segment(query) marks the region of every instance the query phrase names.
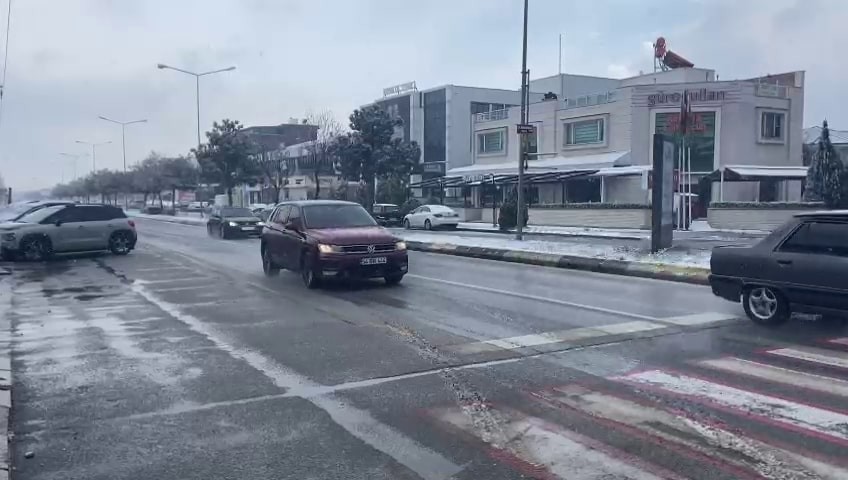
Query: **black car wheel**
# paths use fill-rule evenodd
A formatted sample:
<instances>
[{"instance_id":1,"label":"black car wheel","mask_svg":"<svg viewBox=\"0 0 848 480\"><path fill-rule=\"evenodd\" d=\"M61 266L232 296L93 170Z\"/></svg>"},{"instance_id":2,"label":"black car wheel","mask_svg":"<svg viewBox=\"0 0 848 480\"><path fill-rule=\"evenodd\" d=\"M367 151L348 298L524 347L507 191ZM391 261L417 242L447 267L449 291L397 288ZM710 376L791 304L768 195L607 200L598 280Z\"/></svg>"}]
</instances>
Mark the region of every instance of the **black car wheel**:
<instances>
[{"instance_id":1,"label":"black car wheel","mask_svg":"<svg viewBox=\"0 0 848 480\"><path fill-rule=\"evenodd\" d=\"M320 283L320 279L316 276L314 262L308 255L304 255L301 261L300 269L301 273L301 276L305 286L310 289L313 289L318 287Z\"/></svg>"},{"instance_id":2,"label":"black car wheel","mask_svg":"<svg viewBox=\"0 0 848 480\"><path fill-rule=\"evenodd\" d=\"M20 248L23 259L27 261L37 262L49 259L52 254L52 246L49 240L41 238L31 238L23 241Z\"/></svg>"},{"instance_id":3,"label":"black car wheel","mask_svg":"<svg viewBox=\"0 0 848 480\"><path fill-rule=\"evenodd\" d=\"M403 227L408 230L411 228L410 223L408 219L404 219L403 222Z\"/></svg>"},{"instance_id":4,"label":"black car wheel","mask_svg":"<svg viewBox=\"0 0 848 480\"><path fill-rule=\"evenodd\" d=\"M427 220L425 220L424 226L425 230L432 230L432 225L429 219Z\"/></svg>"},{"instance_id":5,"label":"black car wheel","mask_svg":"<svg viewBox=\"0 0 848 480\"><path fill-rule=\"evenodd\" d=\"M210 236L214 235L213 234L213 229L211 224L207 223L206 225L207 229L207 234Z\"/></svg>"},{"instance_id":6,"label":"black car wheel","mask_svg":"<svg viewBox=\"0 0 848 480\"><path fill-rule=\"evenodd\" d=\"M280 267L274 263L269 252L267 248L263 248L262 255L263 271L265 275L269 277L273 277L278 275L280 271Z\"/></svg>"},{"instance_id":7,"label":"black car wheel","mask_svg":"<svg viewBox=\"0 0 848 480\"><path fill-rule=\"evenodd\" d=\"M109 248L110 252L116 255L127 255L131 249L131 237L125 232L116 232L110 237L109 244Z\"/></svg>"},{"instance_id":8,"label":"black car wheel","mask_svg":"<svg viewBox=\"0 0 848 480\"><path fill-rule=\"evenodd\" d=\"M791 313L787 302L784 296L778 291L770 287L764 286L753 286L745 289L742 298L743 307L749 319L758 324L765 325L779 325L786 322L790 317Z\"/></svg>"},{"instance_id":9,"label":"black car wheel","mask_svg":"<svg viewBox=\"0 0 848 480\"><path fill-rule=\"evenodd\" d=\"M384 277L384 280L387 285L396 285L400 283L404 276L403 274L392 274L394 275L389 275Z\"/></svg>"},{"instance_id":10,"label":"black car wheel","mask_svg":"<svg viewBox=\"0 0 848 480\"><path fill-rule=\"evenodd\" d=\"M224 239L228 238L227 237L227 233L226 229L224 225L221 225L218 232L219 236L219 238Z\"/></svg>"}]
</instances>

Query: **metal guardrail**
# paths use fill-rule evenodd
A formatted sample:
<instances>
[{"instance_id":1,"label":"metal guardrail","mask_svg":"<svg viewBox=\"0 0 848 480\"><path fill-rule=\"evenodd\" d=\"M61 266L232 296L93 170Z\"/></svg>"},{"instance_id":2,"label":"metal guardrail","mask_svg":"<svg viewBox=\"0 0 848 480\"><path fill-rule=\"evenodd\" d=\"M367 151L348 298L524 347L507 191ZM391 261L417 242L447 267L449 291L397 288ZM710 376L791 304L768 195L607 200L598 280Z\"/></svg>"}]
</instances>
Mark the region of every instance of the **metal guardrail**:
<instances>
[{"instance_id":1,"label":"metal guardrail","mask_svg":"<svg viewBox=\"0 0 848 480\"><path fill-rule=\"evenodd\" d=\"M616 100L616 93L613 91L609 91L603 93L586 95L578 97L563 100L565 109L571 108L575 108L611 103Z\"/></svg>"},{"instance_id":2,"label":"metal guardrail","mask_svg":"<svg viewBox=\"0 0 848 480\"><path fill-rule=\"evenodd\" d=\"M788 88L784 86L769 84L757 84L755 90L755 96L767 97L788 98Z\"/></svg>"},{"instance_id":3,"label":"metal guardrail","mask_svg":"<svg viewBox=\"0 0 848 480\"><path fill-rule=\"evenodd\" d=\"M495 110L488 112L479 113L474 115L475 122L479 123L498 120L503 120L508 118L509 114L509 109L502 109L498 110Z\"/></svg>"}]
</instances>

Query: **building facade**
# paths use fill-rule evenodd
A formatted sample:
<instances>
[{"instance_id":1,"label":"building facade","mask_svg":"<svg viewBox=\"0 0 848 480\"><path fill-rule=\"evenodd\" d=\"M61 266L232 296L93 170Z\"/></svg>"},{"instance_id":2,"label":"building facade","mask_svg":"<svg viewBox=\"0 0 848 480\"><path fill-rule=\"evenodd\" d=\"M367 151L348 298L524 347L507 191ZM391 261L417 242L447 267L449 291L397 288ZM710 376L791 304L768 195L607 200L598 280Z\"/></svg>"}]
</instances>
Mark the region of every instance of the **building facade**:
<instances>
[{"instance_id":1,"label":"building facade","mask_svg":"<svg viewBox=\"0 0 848 480\"><path fill-rule=\"evenodd\" d=\"M520 103L520 91L446 85L419 91L413 82L405 84L384 89L384 97L373 102L394 117L400 118L404 124L395 131L396 138L417 142L421 150L420 168L412 178L413 182L444 176L449 168L467 166L473 164L473 119L474 115L503 111ZM415 196L427 196L432 192L416 189ZM540 99L542 95L534 95L533 99Z\"/></svg>"},{"instance_id":2,"label":"building facade","mask_svg":"<svg viewBox=\"0 0 848 480\"><path fill-rule=\"evenodd\" d=\"M536 128L528 141L528 174L546 173L549 181L531 185L531 201L540 204L557 204L590 202L648 204L650 196L653 133L661 133L678 138L682 96L688 94L691 111L686 147L691 157L691 191L697 195L704 188L712 188L707 194L715 201L798 200L802 184L796 179L769 183L764 193L761 181L735 181L715 188L700 179L728 166L737 165L766 167L802 166L804 90L804 72L796 72L745 80L717 81L711 69L683 68L620 80L567 75L546 78L531 82L531 89L567 93L566 97L531 103L528 122ZM520 139L515 126L520 123L520 108L512 107L503 111L472 115L472 162L462 166L451 164L445 175L471 182L517 173L520 151ZM482 203L487 194L485 189L463 193L466 202ZM563 177L569 172L593 172L567 180Z\"/></svg>"}]
</instances>

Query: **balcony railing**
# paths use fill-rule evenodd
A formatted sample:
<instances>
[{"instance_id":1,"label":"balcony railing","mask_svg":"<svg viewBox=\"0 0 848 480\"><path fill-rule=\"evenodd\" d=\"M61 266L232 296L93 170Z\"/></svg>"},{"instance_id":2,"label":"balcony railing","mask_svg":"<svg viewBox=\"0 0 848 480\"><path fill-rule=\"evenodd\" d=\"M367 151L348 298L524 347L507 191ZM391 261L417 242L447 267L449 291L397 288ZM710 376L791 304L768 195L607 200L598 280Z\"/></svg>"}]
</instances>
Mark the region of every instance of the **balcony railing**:
<instances>
[{"instance_id":1,"label":"balcony railing","mask_svg":"<svg viewBox=\"0 0 848 480\"><path fill-rule=\"evenodd\" d=\"M616 99L616 95L614 91L609 91L598 94L592 94L563 100L564 108L577 108L581 107L605 104L614 102Z\"/></svg>"},{"instance_id":2,"label":"balcony railing","mask_svg":"<svg viewBox=\"0 0 848 480\"><path fill-rule=\"evenodd\" d=\"M756 84L755 96L767 97L788 98L788 88L785 86L776 85L772 84Z\"/></svg>"},{"instance_id":3,"label":"balcony railing","mask_svg":"<svg viewBox=\"0 0 848 480\"><path fill-rule=\"evenodd\" d=\"M495 110L488 112L479 113L474 115L475 123L479 123L498 120L503 120L508 118L509 114L509 109L502 109L498 110Z\"/></svg>"}]
</instances>

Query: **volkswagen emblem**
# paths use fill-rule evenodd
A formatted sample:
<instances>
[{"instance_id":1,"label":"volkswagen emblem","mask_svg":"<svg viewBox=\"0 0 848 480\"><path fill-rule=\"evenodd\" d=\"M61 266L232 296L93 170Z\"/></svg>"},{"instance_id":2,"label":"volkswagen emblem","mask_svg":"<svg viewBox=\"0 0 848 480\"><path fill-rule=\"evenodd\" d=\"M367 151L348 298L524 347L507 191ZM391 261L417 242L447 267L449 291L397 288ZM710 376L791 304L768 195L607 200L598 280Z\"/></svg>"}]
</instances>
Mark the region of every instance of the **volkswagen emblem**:
<instances>
[{"instance_id":1,"label":"volkswagen emblem","mask_svg":"<svg viewBox=\"0 0 848 480\"><path fill-rule=\"evenodd\" d=\"M367 247L367 251L369 254L373 254L375 251L375 245L370 245Z\"/></svg>"}]
</instances>

